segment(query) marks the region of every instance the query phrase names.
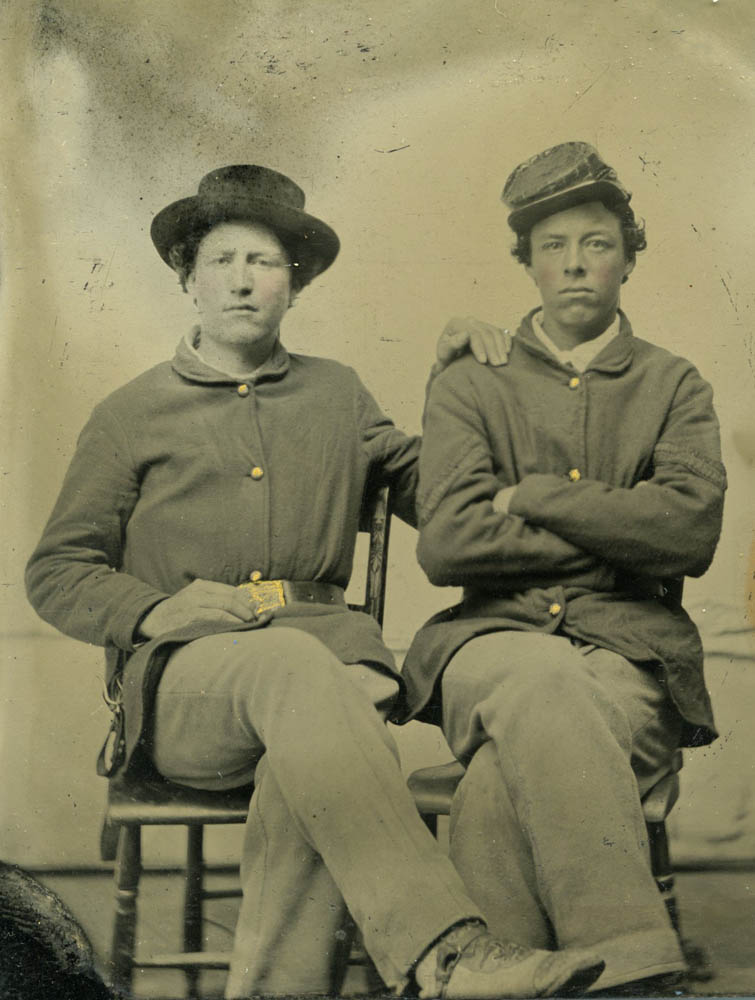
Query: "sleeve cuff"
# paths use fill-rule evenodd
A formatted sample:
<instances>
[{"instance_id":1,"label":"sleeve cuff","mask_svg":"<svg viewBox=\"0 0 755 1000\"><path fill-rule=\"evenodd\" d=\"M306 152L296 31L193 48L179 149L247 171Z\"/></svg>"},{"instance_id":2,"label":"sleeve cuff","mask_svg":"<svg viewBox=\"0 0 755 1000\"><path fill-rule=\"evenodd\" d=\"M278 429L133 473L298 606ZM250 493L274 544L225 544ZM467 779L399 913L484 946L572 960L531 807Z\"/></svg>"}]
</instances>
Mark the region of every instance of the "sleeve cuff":
<instances>
[{"instance_id":1,"label":"sleeve cuff","mask_svg":"<svg viewBox=\"0 0 755 1000\"><path fill-rule=\"evenodd\" d=\"M147 593L142 592L131 601L123 610L114 624L113 633L113 642L119 648L132 652L140 642L145 641L139 639L138 630L141 623L146 616L156 605L170 595L150 589Z\"/></svg>"}]
</instances>

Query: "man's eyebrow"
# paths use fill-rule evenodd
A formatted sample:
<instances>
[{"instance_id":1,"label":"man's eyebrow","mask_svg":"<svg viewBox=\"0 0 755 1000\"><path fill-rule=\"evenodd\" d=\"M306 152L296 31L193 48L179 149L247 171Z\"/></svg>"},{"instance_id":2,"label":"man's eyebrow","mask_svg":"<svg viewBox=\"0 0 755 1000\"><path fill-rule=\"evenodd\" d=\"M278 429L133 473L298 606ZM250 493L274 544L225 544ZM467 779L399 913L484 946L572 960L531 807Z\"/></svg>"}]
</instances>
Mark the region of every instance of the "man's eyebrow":
<instances>
[{"instance_id":1,"label":"man's eyebrow","mask_svg":"<svg viewBox=\"0 0 755 1000\"><path fill-rule=\"evenodd\" d=\"M580 236L580 239L586 239L597 235L611 237L614 235L606 228L596 228ZM538 240L545 239L563 239L567 238L567 234L555 231L546 231L538 237Z\"/></svg>"},{"instance_id":2,"label":"man's eyebrow","mask_svg":"<svg viewBox=\"0 0 755 1000\"><path fill-rule=\"evenodd\" d=\"M266 257L280 255L281 251L273 250L253 250L244 252L247 257ZM215 255L232 255L243 251L239 251L239 249L234 247L220 247L211 251Z\"/></svg>"}]
</instances>

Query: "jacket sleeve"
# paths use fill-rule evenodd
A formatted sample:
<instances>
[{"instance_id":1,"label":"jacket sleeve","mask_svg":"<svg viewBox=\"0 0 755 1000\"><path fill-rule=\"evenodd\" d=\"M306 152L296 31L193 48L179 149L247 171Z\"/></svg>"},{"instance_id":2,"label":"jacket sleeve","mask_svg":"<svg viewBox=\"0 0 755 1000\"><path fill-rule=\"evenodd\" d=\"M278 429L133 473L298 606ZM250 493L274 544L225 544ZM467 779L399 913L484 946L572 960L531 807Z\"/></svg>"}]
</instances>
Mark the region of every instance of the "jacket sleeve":
<instances>
[{"instance_id":1,"label":"jacket sleeve","mask_svg":"<svg viewBox=\"0 0 755 1000\"><path fill-rule=\"evenodd\" d=\"M136 626L146 611L168 595L121 571L123 542L127 523L138 496L139 482L126 437L115 420L100 404L82 432L60 493L42 537L27 566L26 581L27 594L31 604L42 618L69 636L98 645L112 645L128 651L133 649Z\"/></svg>"},{"instance_id":2,"label":"jacket sleeve","mask_svg":"<svg viewBox=\"0 0 755 1000\"><path fill-rule=\"evenodd\" d=\"M713 407L711 388L691 366L679 382L661 434L654 449L651 477L624 489L586 478L574 482L553 474L531 474L523 479L513 494L509 509L531 524L545 528L630 573L653 578L702 575L710 565L720 533L726 477L720 457L719 426Z\"/></svg>"},{"instance_id":3,"label":"jacket sleeve","mask_svg":"<svg viewBox=\"0 0 755 1000\"><path fill-rule=\"evenodd\" d=\"M417 523L416 508L416 494L418 479L418 463L420 447L420 437L409 436L398 430L390 419L383 414L373 397L360 382L359 387L359 421L363 444L368 456L371 473L379 483L391 485L393 494L393 511L403 520L414 527Z\"/></svg>"},{"instance_id":4,"label":"jacket sleeve","mask_svg":"<svg viewBox=\"0 0 755 1000\"><path fill-rule=\"evenodd\" d=\"M418 559L431 582L437 585L499 586L502 591L510 592L556 584L569 584L612 589L613 572L601 561L550 530L527 523L523 518L494 511L493 500L497 492L507 485L496 474L482 410L471 383L466 381L456 364L435 379L429 393L425 412L418 500L419 526Z\"/></svg>"}]
</instances>

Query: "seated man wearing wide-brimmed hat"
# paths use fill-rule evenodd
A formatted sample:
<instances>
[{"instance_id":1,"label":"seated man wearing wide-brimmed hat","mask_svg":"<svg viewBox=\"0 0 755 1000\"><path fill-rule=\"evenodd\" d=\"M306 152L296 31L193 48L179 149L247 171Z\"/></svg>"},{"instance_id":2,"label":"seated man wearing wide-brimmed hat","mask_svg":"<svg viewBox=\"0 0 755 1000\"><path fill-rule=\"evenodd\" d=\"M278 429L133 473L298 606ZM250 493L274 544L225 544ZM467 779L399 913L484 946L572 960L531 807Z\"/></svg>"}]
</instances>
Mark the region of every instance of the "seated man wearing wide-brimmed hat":
<instances>
[{"instance_id":1,"label":"seated man wearing wide-brimmed hat","mask_svg":"<svg viewBox=\"0 0 755 1000\"><path fill-rule=\"evenodd\" d=\"M304 211L304 194L290 179L260 166L220 168L202 179L198 194L171 204L153 219L152 241L196 303L199 324L180 344L172 361L158 365L102 401L84 429L57 504L27 570L28 593L39 614L69 635L107 647L110 693L126 723L109 771L152 767L175 782L212 790L256 782L243 843L243 895L226 995L328 993L334 990L347 906L386 985L398 989L414 979L422 996L535 996L590 983L603 964L587 953L534 951L494 941L451 864L422 824L400 774L395 747L384 721L400 687L394 662L372 617L349 611L344 601L366 482L374 477L393 484L398 515L413 522L418 442L394 428L352 370L330 360L287 353L278 331L295 293L332 263L340 246L333 229Z\"/></svg>"},{"instance_id":2,"label":"seated man wearing wide-brimmed hat","mask_svg":"<svg viewBox=\"0 0 755 1000\"><path fill-rule=\"evenodd\" d=\"M713 557L721 526L725 479L710 388L691 363L633 335L618 295L646 241L617 175L588 144L573 141L541 152L514 169L502 193L517 240L514 252L536 284L542 303L522 320L506 367L490 368L459 359L432 383L426 407L418 493L419 559L434 584L464 586L463 603L431 619L414 640L402 669L409 697L403 716L440 721L452 750L467 767L452 812L452 858L497 935L513 935L531 947L590 947L601 953L607 967L594 989L652 990L683 968L682 954L648 864L640 796L668 773L677 746L707 743L715 736L697 629L681 608L664 594L669 578L703 574Z\"/></svg>"}]
</instances>

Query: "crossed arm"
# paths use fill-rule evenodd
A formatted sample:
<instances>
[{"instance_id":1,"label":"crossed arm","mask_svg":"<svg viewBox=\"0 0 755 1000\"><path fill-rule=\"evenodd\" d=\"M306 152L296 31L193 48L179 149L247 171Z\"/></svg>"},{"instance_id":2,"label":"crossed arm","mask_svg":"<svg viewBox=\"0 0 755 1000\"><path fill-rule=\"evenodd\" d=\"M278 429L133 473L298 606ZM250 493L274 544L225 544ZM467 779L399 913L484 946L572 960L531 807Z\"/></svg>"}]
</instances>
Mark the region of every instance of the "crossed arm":
<instances>
[{"instance_id":1,"label":"crossed arm","mask_svg":"<svg viewBox=\"0 0 755 1000\"><path fill-rule=\"evenodd\" d=\"M432 386L426 411L418 500L420 531L418 558L430 579L435 584L496 587L509 592L557 584L615 590L617 577L629 575L657 580L672 576L701 575L710 563L720 531L725 476L718 457L718 432L708 385L692 370L678 387L669 415L655 445L651 477L626 488L587 478L575 482L549 471L526 474L517 482L504 482L498 475L484 412L473 390L460 385L460 378L441 378Z\"/></svg>"}]
</instances>

